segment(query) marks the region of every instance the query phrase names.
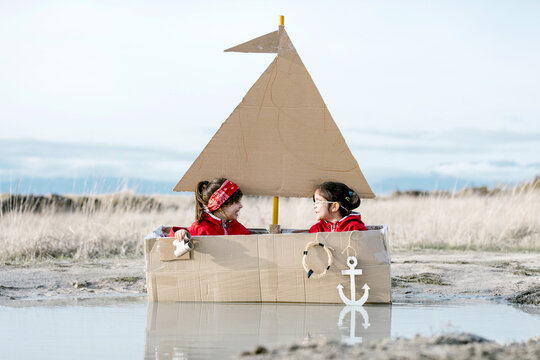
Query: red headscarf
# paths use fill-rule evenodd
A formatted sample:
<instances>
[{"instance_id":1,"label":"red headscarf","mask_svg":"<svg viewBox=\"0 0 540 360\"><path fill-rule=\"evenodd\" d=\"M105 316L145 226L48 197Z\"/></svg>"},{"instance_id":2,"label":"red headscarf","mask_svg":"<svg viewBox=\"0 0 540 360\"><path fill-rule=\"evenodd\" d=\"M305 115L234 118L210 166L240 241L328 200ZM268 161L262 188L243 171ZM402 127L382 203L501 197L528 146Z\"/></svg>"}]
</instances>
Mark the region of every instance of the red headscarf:
<instances>
[{"instance_id":1,"label":"red headscarf","mask_svg":"<svg viewBox=\"0 0 540 360\"><path fill-rule=\"evenodd\" d=\"M225 180L225 181L220 187L220 188L213 193L208 202L207 209L212 212L220 208L223 203L240 187L229 180Z\"/></svg>"}]
</instances>

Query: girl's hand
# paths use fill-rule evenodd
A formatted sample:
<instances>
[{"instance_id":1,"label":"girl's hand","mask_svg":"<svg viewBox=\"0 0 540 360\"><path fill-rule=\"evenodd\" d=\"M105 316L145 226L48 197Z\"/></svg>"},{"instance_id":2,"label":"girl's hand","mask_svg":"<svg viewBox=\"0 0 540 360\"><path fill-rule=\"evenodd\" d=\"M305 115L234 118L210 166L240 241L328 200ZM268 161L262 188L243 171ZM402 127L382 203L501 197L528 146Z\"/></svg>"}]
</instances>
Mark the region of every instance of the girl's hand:
<instances>
[{"instance_id":1,"label":"girl's hand","mask_svg":"<svg viewBox=\"0 0 540 360\"><path fill-rule=\"evenodd\" d=\"M181 241L185 239L188 240L191 238L191 234L186 230L185 229L181 229L175 232L175 238L179 241Z\"/></svg>"}]
</instances>

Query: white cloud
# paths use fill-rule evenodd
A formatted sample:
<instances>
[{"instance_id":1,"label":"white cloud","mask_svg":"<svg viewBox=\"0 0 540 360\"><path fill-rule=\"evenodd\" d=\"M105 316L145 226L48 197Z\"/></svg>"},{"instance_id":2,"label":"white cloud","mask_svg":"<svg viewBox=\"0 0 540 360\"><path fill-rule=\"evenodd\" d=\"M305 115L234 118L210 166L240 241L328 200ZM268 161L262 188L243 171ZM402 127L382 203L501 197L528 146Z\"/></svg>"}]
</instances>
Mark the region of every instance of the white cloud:
<instances>
[{"instance_id":1,"label":"white cloud","mask_svg":"<svg viewBox=\"0 0 540 360\"><path fill-rule=\"evenodd\" d=\"M517 182L529 179L540 174L540 163L522 163L510 161L503 161L499 162L493 161L474 161L470 162L461 162L440 164L433 167L433 171L439 174L447 176L452 176L460 178L481 181L508 183Z\"/></svg>"},{"instance_id":2,"label":"white cloud","mask_svg":"<svg viewBox=\"0 0 540 360\"><path fill-rule=\"evenodd\" d=\"M132 177L155 180L168 181L178 180L198 154L184 153L165 148L155 148L147 146L136 147L116 146L97 144L58 143L32 140L17 141L13 140L0 140L0 147L6 150L0 160L0 179L39 177L45 178L49 177Z\"/></svg>"}]
</instances>

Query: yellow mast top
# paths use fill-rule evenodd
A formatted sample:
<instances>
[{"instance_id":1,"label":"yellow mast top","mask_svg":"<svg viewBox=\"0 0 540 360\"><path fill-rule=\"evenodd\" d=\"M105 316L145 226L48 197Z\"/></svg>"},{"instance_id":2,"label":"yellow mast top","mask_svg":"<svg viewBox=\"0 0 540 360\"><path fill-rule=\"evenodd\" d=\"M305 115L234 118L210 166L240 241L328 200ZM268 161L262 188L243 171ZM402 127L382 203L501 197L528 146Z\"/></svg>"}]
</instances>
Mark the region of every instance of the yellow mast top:
<instances>
[{"instance_id":1,"label":"yellow mast top","mask_svg":"<svg viewBox=\"0 0 540 360\"><path fill-rule=\"evenodd\" d=\"M284 26L284 15L280 15L279 18L279 24L280 26Z\"/></svg>"}]
</instances>

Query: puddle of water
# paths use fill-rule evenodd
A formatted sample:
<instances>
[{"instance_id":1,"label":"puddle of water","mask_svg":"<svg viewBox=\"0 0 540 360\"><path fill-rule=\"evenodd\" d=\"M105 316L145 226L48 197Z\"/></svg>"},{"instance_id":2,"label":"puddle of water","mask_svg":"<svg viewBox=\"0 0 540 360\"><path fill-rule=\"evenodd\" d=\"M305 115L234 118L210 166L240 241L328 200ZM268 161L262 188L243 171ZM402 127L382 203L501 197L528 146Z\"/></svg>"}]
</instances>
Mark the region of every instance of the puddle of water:
<instances>
[{"instance_id":1,"label":"puddle of water","mask_svg":"<svg viewBox=\"0 0 540 360\"><path fill-rule=\"evenodd\" d=\"M438 334L444 331L456 331L473 333L502 344L514 341L523 341L535 336L540 336L540 307L519 307L498 303L470 303L465 305L439 304L426 305L410 304L393 304L393 312L392 337L409 337L415 333L426 335Z\"/></svg>"},{"instance_id":2,"label":"puddle of water","mask_svg":"<svg viewBox=\"0 0 540 360\"><path fill-rule=\"evenodd\" d=\"M61 358L94 359L140 358L151 359L192 359L227 358L262 345L268 348L295 343L306 343L320 339L335 340L347 343L359 343L377 339L401 336L410 337L416 334L431 335L449 331L466 331L503 343L513 340L523 340L540 335L540 308L518 308L503 304L481 302L457 305L441 304L433 305L417 304L371 305L360 308L347 307L339 305L187 303L147 303L145 298L118 301L110 299L89 300L79 303L41 304L37 306L0 306L0 344L0 359L57 359Z\"/></svg>"},{"instance_id":3,"label":"puddle of water","mask_svg":"<svg viewBox=\"0 0 540 360\"><path fill-rule=\"evenodd\" d=\"M51 306L44 302L38 306L30 306L14 307L0 306L0 359L140 359L144 350L146 318L146 298L141 301L133 302L100 301L95 303L85 301L80 304L60 304Z\"/></svg>"}]
</instances>

